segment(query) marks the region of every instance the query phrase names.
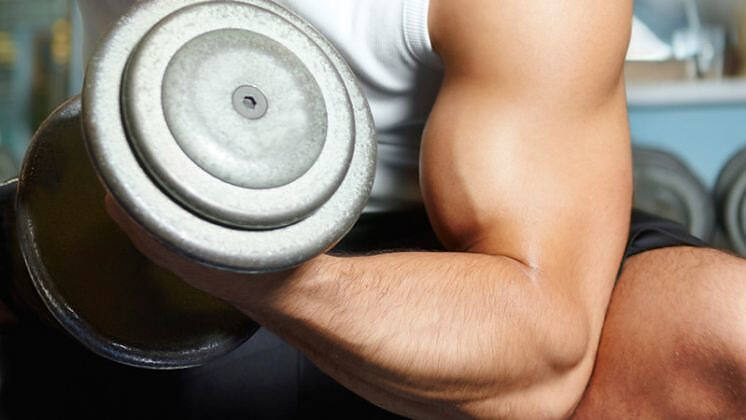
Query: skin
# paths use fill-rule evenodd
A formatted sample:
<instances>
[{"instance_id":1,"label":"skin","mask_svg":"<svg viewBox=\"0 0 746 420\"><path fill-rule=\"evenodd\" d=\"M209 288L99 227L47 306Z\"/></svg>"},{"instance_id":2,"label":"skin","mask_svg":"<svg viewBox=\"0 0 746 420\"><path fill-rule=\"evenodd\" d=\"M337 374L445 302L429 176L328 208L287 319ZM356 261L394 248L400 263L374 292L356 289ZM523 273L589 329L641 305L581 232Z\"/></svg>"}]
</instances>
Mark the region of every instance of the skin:
<instances>
[{"instance_id":1,"label":"skin","mask_svg":"<svg viewBox=\"0 0 746 420\"><path fill-rule=\"evenodd\" d=\"M575 414L576 419L716 419L746 419L746 273L746 261L716 250L679 247L655 250L630 258L626 263L613 295L605 325L594 373L586 393Z\"/></svg>"},{"instance_id":2,"label":"skin","mask_svg":"<svg viewBox=\"0 0 746 420\"><path fill-rule=\"evenodd\" d=\"M142 252L192 285L229 302L306 353L323 370L359 395L393 412L412 417L562 418L571 415L581 398L591 375L604 319L626 241L631 203L632 183L626 108L622 71L632 13L632 2L487 0L469 0L469 6L454 0L431 0L430 23L432 42L445 64L445 79L423 137L420 180L427 212L438 236L451 252L437 253L411 252L359 257L320 256L287 273L248 275L216 271L185 260L171 252L126 216L111 198L106 199L110 212Z\"/></svg>"}]
</instances>

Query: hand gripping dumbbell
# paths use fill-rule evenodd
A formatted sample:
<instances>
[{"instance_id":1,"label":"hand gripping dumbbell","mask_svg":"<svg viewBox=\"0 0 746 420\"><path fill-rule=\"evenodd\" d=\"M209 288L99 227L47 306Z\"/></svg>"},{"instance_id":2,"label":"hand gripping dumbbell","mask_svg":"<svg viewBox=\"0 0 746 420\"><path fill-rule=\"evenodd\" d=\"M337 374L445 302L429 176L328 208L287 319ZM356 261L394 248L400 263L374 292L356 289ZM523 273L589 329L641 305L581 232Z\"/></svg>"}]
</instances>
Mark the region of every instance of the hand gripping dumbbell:
<instances>
[{"instance_id":1,"label":"hand gripping dumbbell","mask_svg":"<svg viewBox=\"0 0 746 420\"><path fill-rule=\"evenodd\" d=\"M11 293L32 308L39 299L57 323L94 352L124 364L149 368L179 368L197 365L229 352L254 333L257 325L225 303L193 289L141 256L105 212L104 199L107 190L134 221L171 249L196 262L219 269L250 273L286 270L328 250L349 231L361 213L372 188L376 153L373 123L366 100L349 67L332 45L306 22L275 3L264 0L157 0L137 3L100 42L89 64L81 98L72 98L56 110L37 131L26 156L17 187L13 228L5 236L17 237L18 250L8 252L23 257L33 288L27 285L22 270L15 270Z\"/></svg>"}]
</instances>

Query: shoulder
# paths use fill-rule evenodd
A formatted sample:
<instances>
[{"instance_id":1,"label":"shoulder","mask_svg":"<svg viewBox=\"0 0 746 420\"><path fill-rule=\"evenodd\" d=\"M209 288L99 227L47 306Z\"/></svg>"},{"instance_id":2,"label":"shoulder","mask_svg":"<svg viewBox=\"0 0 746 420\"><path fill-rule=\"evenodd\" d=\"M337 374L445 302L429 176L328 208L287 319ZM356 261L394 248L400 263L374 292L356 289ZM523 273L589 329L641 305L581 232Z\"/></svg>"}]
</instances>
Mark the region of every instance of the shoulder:
<instances>
[{"instance_id":1,"label":"shoulder","mask_svg":"<svg viewBox=\"0 0 746 420\"><path fill-rule=\"evenodd\" d=\"M478 74L481 68L490 73L495 71L521 73L547 67L557 70L571 70L575 67L589 64L608 63L619 68L611 69L613 73L620 74L622 61L627 49L631 29L633 0L606 1L588 0L560 1L554 0L430 0L429 26L433 47L442 57L448 71L462 70Z\"/></svg>"}]
</instances>

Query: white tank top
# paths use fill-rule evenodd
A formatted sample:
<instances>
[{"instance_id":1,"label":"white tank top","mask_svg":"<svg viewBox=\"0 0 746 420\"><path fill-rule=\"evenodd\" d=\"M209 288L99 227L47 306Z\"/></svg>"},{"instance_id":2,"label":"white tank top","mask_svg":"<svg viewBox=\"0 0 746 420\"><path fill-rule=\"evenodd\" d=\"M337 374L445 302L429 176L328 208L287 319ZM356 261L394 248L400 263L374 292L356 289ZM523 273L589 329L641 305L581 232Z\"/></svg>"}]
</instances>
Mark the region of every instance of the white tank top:
<instances>
[{"instance_id":1,"label":"white tank top","mask_svg":"<svg viewBox=\"0 0 746 420\"><path fill-rule=\"evenodd\" d=\"M418 178L419 148L423 128L432 107L442 79L442 65L431 44L428 29L429 0L274 0L308 21L330 40L347 60L367 96L375 122L379 148L379 153L376 177L367 212L389 211L411 207L421 203ZM86 49L88 57L96 42L108 28L135 0L79 0L86 33Z\"/></svg>"}]
</instances>

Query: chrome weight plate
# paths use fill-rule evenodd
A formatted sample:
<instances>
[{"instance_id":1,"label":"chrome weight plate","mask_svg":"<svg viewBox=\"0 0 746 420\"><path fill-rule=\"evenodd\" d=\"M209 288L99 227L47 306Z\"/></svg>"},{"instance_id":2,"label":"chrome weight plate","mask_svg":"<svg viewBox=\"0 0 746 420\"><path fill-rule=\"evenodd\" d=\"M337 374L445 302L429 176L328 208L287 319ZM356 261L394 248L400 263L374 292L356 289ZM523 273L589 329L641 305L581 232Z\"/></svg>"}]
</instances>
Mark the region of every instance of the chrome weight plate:
<instances>
[{"instance_id":1,"label":"chrome weight plate","mask_svg":"<svg viewBox=\"0 0 746 420\"><path fill-rule=\"evenodd\" d=\"M648 212L680 223L687 227L691 234L706 241L710 240L714 233L716 223L715 208L712 198L702 183L681 160L668 152L638 146L633 149L635 185L635 194L634 207Z\"/></svg>"},{"instance_id":2,"label":"chrome weight plate","mask_svg":"<svg viewBox=\"0 0 746 420\"><path fill-rule=\"evenodd\" d=\"M95 353L115 361L133 366L157 369L172 369L199 365L230 352L251 336L258 325L226 303L190 287L178 278L154 265L134 248L127 237L109 217L104 206L105 191L97 179L85 150L81 127L79 98L73 98L55 111L37 131L28 150L19 182L16 204L16 224L20 246L34 286L47 310L65 330Z\"/></svg>"},{"instance_id":3,"label":"chrome weight plate","mask_svg":"<svg viewBox=\"0 0 746 420\"><path fill-rule=\"evenodd\" d=\"M375 166L375 143L373 125L368 106L351 70L330 43L306 22L273 2L262 0L218 1L178 0L138 2L100 43L90 63L83 91L83 114L88 150L103 182L135 220L170 247L203 264L240 272L264 272L290 268L331 248L353 225L369 197Z\"/></svg>"},{"instance_id":4,"label":"chrome weight plate","mask_svg":"<svg viewBox=\"0 0 746 420\"><path fill-rule=\"evenodd\" d=\"M354 144L353 117L345 86L336 70L320 49L302 32L280 17L263 9L234 3L203 3L178 10L159 22L140 42L132 55L124 77L123 102L130 139L144 162L165 189L184 205L217 222L252 228L269 228L291 224L315 210L335 192L346 172ZM250 114L259 109L261 114Z\"/></svg>"}]
</instances>

